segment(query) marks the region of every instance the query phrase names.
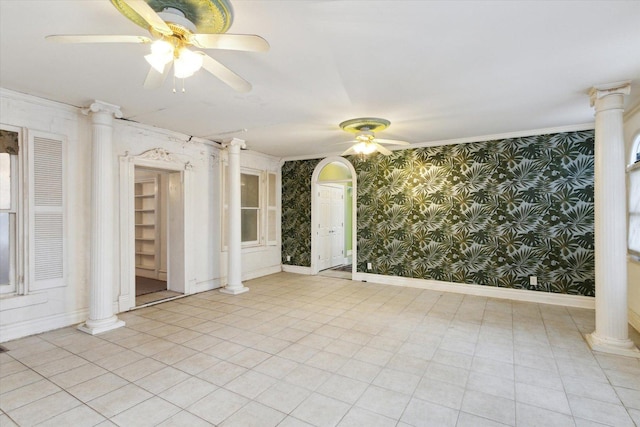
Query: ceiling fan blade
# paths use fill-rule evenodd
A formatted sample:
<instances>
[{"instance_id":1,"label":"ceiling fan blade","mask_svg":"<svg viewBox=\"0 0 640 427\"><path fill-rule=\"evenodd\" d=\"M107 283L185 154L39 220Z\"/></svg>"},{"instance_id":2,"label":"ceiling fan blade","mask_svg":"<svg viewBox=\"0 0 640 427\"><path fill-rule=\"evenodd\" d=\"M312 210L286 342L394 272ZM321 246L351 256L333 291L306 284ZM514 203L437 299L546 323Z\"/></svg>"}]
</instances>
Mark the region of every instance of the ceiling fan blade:
<instances>
[{"instance_id":1,"label":"ceiling fan blade","mask_svg":"<svg viewBox=\"0 0 640 427\"><path fill-rule=\"evenodd\" d=\"M251 90L251 84L225 66L219 62L207 55L203 53L203 68L205 69L231 87L240 92L247 92Z\"/></svg>"},{"instance_id":2,"label":"ceiling fan blade","mask_svg":"<svg viewBox=\"0 0 640 427\"><path fill-rule=\"evenodd\" d=\"M154 67L150 67L150 70L145 80L144 85L144 89L155 89L161 87L166 79L173 64L173 61L166 64L162 73L158 72Z\"/></svg>"},{"instance_id":3,"label":"ceiling fan blade","mask_svg":"<svg viewBox=\"0 0 640 427\"><path fill-rule=\"evenodd\" d=\"M392 152L386 148L379 144L375 142L373 142L377 150L378 151L382 154L387 156L392 154Z\"/></svg>"},{"instance_id":4,"label":"ceiling fan blade","mask_svg":"<svg viewBox=\"0 0 640 427\"><path fill-rule=\"evenodd\" d=\"M352 146L341 154L341 156L349 155L355 153L354 147Z\"/></svg>"},{"instance_id":5,"label":"ceiling fan blade","mask_svg":"<svg viewBox=\"0 0 640 427\"><path fill-rule=\"evenodd\" d=\"M243 51L262 52L269 50L270 47L267 41L261 37L256 35L219 34L193 34L190 39L190 43L197 47L205 49L222 49Z\"/></svg>"},{"instance_id":6,"label":"ceiling fan blade","mask_svg":"<svg viewBox=\"0 0 640 427\"><path fill-rule=\"evenodd\" d=\"M137 13L156 31L164 35L172 35L173 32L161 17L149 6L145 0L122 0L128 5Z\"/></svg>"},{"instance_id":7,"label":"ceiling fan blade","mask_svg":"<svg viewBox=\"0 0 640 427\"><path fill-rule=\"evenodd\" d=\"M45 37L47 40L59 43L150 43L152 39L142 36L118 35L50 35Z\"/></svg>"},{"instance_id":8,"label":"ceiling fan blade","mask_svg":"<svg viewBox=\"0 0 640 427\"><path fill-rule=\"evenodd\" d=\"M377 143L381 144L398 145L410 145L410 143L405 141L396 140L386 139L375 138L374 141Z\"/></svg>"},{"instance_id":9,"label":"ceiling fan blade","mask_svg":"<svg viewBox=\"0 0 640 427\"><path fill-rule=\"evenodd\" d=\"M356 140L349 140L351 141L348 141L336 142L332 144L334 145L353 144L360 142Z\"/></svg>"}]
</instances>

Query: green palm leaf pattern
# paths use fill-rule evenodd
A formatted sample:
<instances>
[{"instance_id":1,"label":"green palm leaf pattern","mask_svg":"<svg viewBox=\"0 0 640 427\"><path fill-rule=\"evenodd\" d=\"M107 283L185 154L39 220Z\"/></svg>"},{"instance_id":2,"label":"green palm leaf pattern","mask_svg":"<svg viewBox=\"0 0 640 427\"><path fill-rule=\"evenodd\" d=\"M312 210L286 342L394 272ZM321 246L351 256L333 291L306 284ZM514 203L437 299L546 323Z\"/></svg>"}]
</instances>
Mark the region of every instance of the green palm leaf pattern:
<instances>
[{"instance_id":1,"label":"green palm leaf pattern","mask_svg":"<svg viewBox=\"0 0 640 427\"><path fill-rule=\"evenodd\" d=\"M373 273L590 296L594 296L593 211L593 131L579 131L499 140L394 151L391 156L349 157L357 172L357 199L358 271L367 272L366 263L373 263ZM318 160L287 161L283 166L282 216L283 255L295 255L295 265L310 265L310 177ZM529 286L530 275L538 276L538 287Z\"/></svg>"}]
</instances>

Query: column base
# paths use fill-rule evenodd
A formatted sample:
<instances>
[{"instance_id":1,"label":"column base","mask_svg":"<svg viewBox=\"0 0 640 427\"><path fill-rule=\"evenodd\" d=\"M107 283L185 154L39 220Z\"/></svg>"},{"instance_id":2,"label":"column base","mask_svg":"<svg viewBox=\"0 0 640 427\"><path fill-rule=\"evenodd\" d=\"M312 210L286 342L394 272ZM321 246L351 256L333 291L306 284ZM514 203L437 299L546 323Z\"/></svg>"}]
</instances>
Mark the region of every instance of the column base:
<instances>
[{"instance_id":1,"label":"column base","mask_svg":"<svg viewBox=\"0 0 640 427\"><path fill-rule=\"evenodd\" d=\"M99 334L105 332L125 326L125 322L118 319L115 315L110 318L96 321L88 320L85 323L78 325L77 329L86 333L93 335Z\"/></svg>"},{"instance_id":2,"label":"column base","mask_svg":"<svg viewBox=\"0 0 640 427\"><path fill-rule=\"evenodd\" d=\"M244 293L249 291L249 288L242 285L241 286L237 286L231 287L228 286L221 289L220 288L220 292L225 294L236 295Z\"/></svg>"},{"instance_id":3,"label":"column base","mask_svg":"<svg viewBox=\"0 0 640 427\"><path fill-rule=\"evenodd\" d=\"M598 337L595 332L590 334L585 334L585 338L590 348L595 351L627 357L640 358L640 351L631 340L627 339L626 340L606 339Z\"/></svg>"}]
</instances>

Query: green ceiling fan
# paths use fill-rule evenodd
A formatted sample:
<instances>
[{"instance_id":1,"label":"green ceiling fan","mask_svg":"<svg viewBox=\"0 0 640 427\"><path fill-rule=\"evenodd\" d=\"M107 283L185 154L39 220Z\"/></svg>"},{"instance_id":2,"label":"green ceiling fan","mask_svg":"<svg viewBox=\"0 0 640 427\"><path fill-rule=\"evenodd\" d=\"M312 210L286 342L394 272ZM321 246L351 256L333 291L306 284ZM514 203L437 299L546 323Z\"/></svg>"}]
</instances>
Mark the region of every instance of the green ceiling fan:
<instances>
[{"instance_id":1,"label":"green ceiling fan","mask_svg":"<svg viewBox=\"0 0 640 427\"><path fill-rule=\"evenodd\" d=\"M393 153L381 144L398 145L410 145L409 142L404 141L375 138L375 132L384 130L390 125L390 121L380 118L367 117L363 118L350 119L339 124L340 128L348 132L355 134L355 139L347 142L354 144L340 155L343 156L353 154L367 155L377 151L384 155L390 155Z\"/></svg>"},{"instance_id":2,"label":"green ceiling fan","mask_svg":"<svg viewBox=\"0 0 640 427\"><path fill-rule=\"evenodd\" d=\"M62 43L139 43L151 45L151 53L145 56L151 67L144 84L149 89L160 87L173 67L175 78L187 78L202 68L212 74L237 91L244 92L251 90L251 84L222 64L203 52L191 49L219 49L258 52L268 51L269 43L261 37L256 35L225 34L231 25L233 18L232 6L225 0L111 0L112 4L127 18L150 32L151 37L127 35L49 35L46 40Z\"/></svg>"}]
</instances>

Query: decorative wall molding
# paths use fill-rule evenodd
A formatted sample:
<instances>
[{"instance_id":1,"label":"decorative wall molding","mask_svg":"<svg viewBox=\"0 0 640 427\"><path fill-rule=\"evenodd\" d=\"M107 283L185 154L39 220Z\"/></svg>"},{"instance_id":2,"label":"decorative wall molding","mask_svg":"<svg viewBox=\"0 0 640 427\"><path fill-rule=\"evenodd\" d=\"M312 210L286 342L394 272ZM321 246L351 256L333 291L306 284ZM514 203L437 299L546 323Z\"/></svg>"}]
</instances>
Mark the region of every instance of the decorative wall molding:
<instances>
[{"instance_id":1,"label":"decorative wall molding","mask_svg":"<svg viewBox=\"0 0 640 427\"><path fill-rule=\"evenodd\" d=\"M0 326L0 342L4 342L19 338L44 332L80 323L87 319L89 314L88 308L74 311L42 317L36 319L13 323L6 325Z\"/></svg>"},{"instance_id":2,"label":"decorative wall molding","mask_svg":"<svg viewBox=\"0 0 640 427\"><path fill-rule=\"evenodd\" d=\"M32 293L24 295L17 295L10 297L5 297L0 300L0 312L21 308L27 307L35 305L47 303L49 300L47 292L41 292L37 293Z\"/></svg>"},{"instance_id":3,"label":"decorative wall molding","mask_svg":"<svg viewBox=\"0 0 640 427\"><path fill-rule=\"evenodd\" d=\"M488 286L437 281L393 276L389 276L367 273L356 273L352 280L358 280L381 284L408 287L463 294L528 302L548 304L589 309L595 309L595 298L583 296L549 293L519 289L501 288Z\"/></svg>"}]
</instances>

